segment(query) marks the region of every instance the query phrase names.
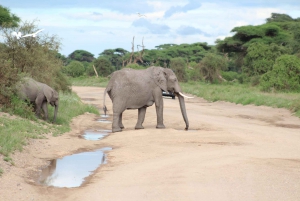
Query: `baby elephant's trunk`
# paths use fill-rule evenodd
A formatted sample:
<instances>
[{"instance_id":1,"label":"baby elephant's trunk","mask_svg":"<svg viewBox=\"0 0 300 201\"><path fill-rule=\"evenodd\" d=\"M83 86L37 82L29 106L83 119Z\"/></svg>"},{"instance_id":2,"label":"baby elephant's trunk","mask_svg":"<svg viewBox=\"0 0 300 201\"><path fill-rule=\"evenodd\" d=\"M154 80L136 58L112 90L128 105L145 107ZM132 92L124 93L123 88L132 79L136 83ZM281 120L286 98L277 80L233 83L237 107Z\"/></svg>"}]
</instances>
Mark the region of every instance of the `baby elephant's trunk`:
<instances>
[{"instance_id":1,"label":"baby elephant's trunk","mask_svg":"<svg viewBox=\"0 0 300 201\"><path fill-rule=\"evenodd\" d=\"M54 113L53 123L57 122L56 121L57 114L59 105L59 101L57 101L59 100L55 101L55 106L54 104L55 108Z\"/></svg>"}]
</instances>

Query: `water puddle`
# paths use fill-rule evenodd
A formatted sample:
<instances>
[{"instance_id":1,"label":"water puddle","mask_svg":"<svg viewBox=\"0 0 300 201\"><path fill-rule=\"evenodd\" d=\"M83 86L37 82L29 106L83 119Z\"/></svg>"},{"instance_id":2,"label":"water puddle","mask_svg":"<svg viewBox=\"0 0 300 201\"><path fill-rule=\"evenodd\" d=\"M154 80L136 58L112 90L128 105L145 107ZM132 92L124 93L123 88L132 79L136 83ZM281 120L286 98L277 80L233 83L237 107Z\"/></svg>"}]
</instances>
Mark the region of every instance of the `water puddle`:
<instances>
[{"instance_id":1,"label":"water puddle","mask_svg":"<svg viewBox=\"0 0 300 201\"><path fill-rule=\"evenodd\" d=\"M38 180L38 183L44 185L48 186L61 187L69 187L67 188L77 187L81 186L85 181L85 179L89 176L102 164L106 163L105 156L106 158L104 151L108 151L113 149L109 147L99 149L95 151L79 153L64 157L60 159L56 159L52 160L47 168L43 169L41 175Z\"/></svg>"},{"instance_id":2,"label":"water puddle","mask_svg":"<svg viewBox=\"0 0 300 201\"><path fill-rule=\"evenodd\" d=\"M101 114L103 115L99 115L103 118L108 118L110 116L108 114L104 115L106 114Z\"/></svg>"},{"instance_id":3,"label":"water puddle","mask_svg":"<svg viewBox=\"0 0 300 201\"><path fill-rule=\"evenodd\" d=\"M98 119L97 122L106 123L112 123L112 122L106 119L105 119L101 118L103 119Z\"/></svg>"},{"instance_id":4,"label":"water puddle","mask_svg":"<svg viewBox=\"0 0 300 201\"><path fill-rule=\"evenodd\" d=\"M105 137L110 133L113 131L109 130L98 130L94 131L90 130L86 130L88 131L85 131L83 135L80 137L82 137L87 140L91 140L94 141L99 140Z\"/></svg>"}]
</instances>

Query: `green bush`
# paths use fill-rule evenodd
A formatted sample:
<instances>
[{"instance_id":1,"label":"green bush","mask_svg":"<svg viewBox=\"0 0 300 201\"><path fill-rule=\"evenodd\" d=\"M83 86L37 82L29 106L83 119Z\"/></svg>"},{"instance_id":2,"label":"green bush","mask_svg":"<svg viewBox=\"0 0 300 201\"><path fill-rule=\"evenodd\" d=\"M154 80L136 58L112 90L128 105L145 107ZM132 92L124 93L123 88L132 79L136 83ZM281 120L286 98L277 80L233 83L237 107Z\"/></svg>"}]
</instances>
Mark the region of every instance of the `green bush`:
<instances>
[{"instance_id":1,"label":"green bush","mask_svg":"<svg viewBox=\"0 0 300 201\"><path fill-rule=\"evenodd\" d=\"M260 84L260 77L262 76L258 75L254 75L256 76L252 76L250 79L251 86L256 86Z\"/></svg>"},{"instance_id":2,"label":"green bush","mask_svg":"<svg viewBox=\"0 0 300 201\"><path fill-rule=\"evenodd\" d=\"M187 65L184 59L180 57L176 57L178 58L172 58L170 61L170 67L174 72L176 74L177 78L180 82L187 82L188 80L187 71L186 73Z\"/></svg>"},{"instance_id":3,"label":"green bush","mask_svg":"<svg viewBox=\"0 0 300 201\"><path fill-rule=\"evenodd\" d=\"M262 90L267 91L275 90L284 91L300 91L300 60L297 56L291 55L283 55L276 59L276 60L272 70L266 73L261 77L260 84Z\"/></svg>"},{"instance_id":4,"label":"green bush","mask_svg":"<svg viewBox=\"0 0 300 201\"><path fill-rule=\"evenodd\" d=\"M72 61L72 62L63 68L63 72L72 77L78 77L84 74L85 70L84 66L81 62L77 61Z\"/></svg>"},{"instance_id":5,"label":"green bush","mask_svg":"<svg viewBox=\"0 0 300 201\"><path fill-rule=\"evenodd\" d=\"M95 60L94 59L93 65L94 65L96 70L98 74L98 76L102 76L105 77L111 74L114 70L114 68L109 60L103 57L100 57ZM89 66L89 74L87 75L95 75L95 72L92 65L90 68Z\"/></svg>"},{"instance_id":6,"label":"green bush","mask_svg":"<svg viewBox=\"0 0 300 201\"><path fill-rule=\"evenodd\" d=\"M287 53L290 51L288 48L273 43L269 45L268 44L258 43L259 42L250 44L247 50L247 54L245 57L244 61L243 72L251 76L255 75L255 76L264 74L265 73L271 70L273 66L276 59L277 58L283 54Z\"/></svg>"},{"instance_id":7,"label":"green bush","mask_svg":"<svg viewBox=\"0 0 300 201\"><path fill-rule=\"evenodd\" d=\"M221 71L221 73L220 71L221 75L225 80L230 81L239 80L242 75L239 73L232 71Z\"/></svg>"},{"instance_id":8,"label":"green bush","mask_svg":"<svg viewBox=\"0 0 300 201\"><path fill-rule=\"evenodd\" d=\"M6 111L12 114L17 115L21 117L33 120L36 120L36 117L34 112L33 107L31 104L24 101L20 99L15 95L12 95L11 98L11 104L10 108L7 108Z\"/></svg>"},{"instance_id":9,"label":"green bush","mask_svg":"<svg viewBox=\"0 0 300 201\"><path fill-rule=\"evenodd\" d=\"M25 34L32 33L38 30L38 27L34 23L24 22L19 26L11 28L12 27L3 27L0 29L0 33L3 37L2 43L0 43L0 106L7 110L11 105L11 98L14 93L15 85L22 77L27 76L46 84L57 90L69 90L70 86L64 76L61 72L62 62L57 56L58 51L60 48L60 42L57 36L51 36L42 32L36 38L28 37L19 40L11 34L14 31L19 31Z\"/></svg>"},{"instance_id":10,"label":"green bush","mask_svg":"<svg viewBox=\"0 0 300 201\"><path fill-rule=\"evenodd\" d=\"M188 79L190 81L198 81L202 80L201 74L200 71L199 64L198 64L193 67L191 67L186 70Z\"/></svg>"},{"instance_id":11,"label":"green bush","mask_svg":"<svg viewBox=\"0 0 300 201\"><path fill-rule=\"evenodd\" d=\"M221 70L226 70L228 65L228 63L225 57L216 54L210 53L209 53L201 60L200 65L200 70L201 74L204 79L205 80L210 82L211 83L218 81L220 81Z\"/></svg>"},{"instance_id":12,"label":"green bush","mask_svg":"<svg viewBox=\"0 0 300 201\"><path fill-rule=\"evenodd\" d=\"M135 63L136 64L130 64L126 65L126 68L138 69L136 70L141 69L146 69L144 67L139 65Z\"/></svg>"}]
</instances>

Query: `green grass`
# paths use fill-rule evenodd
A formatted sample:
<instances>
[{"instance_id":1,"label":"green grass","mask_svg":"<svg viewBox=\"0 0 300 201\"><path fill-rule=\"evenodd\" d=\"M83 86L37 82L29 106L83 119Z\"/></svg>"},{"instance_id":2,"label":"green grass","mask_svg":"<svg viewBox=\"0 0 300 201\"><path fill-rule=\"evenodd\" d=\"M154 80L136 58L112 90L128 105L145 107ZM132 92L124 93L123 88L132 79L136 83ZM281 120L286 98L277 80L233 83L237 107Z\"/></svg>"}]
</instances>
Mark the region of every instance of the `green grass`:
<instances>
[{"instance_id":1,"label":"green grass","mask_svg":"<svg viewBox=\"0 0 300 201\"><path fill-rule=\"evenodd\" d=\"M27 143L28 139L32 138L35 139L44 138L45 134L51 133L55 136L62 134L66 132L70 131L70 123L72 118L87 112L99 114L99 110L93 106L85 104L83 104L79 97L74 93L64 94L60 93L60 101L59 110L57 116L57 120L56 124L53 124L40 119L32 120L16 116L12 117L9 113L5 116L0 117L0 153L6 157L4 159L10 162L10 154L17 150L21 151L23 146ZM49 112L49 119L52 120L54 111L52 106L48 106Z\"/></svg>"},{"instance_id":2,"label":"green grass","mask_svg":"<svg viewBox=\"0 0 300 201\"><path fill-rule=\"evenodd\" d=\"M284 108L288 109L292 112L297 116L300 117L300 93L268 93L262 92L257 88L246 85L238 84L211 84L200 82L190 82L188 83L181 83L181 87L184 92L196 95L205 99L212 102L219 101L226 101L239 104L246 105L252 104L257 106L262 105L268 106L276 108Z\"/></svg>"},{"instance_id":3,"label":"green grass","mask_svg":"<svg viewBox=\"0 0 300 201\"><path fill-rule=\"evenodd\" d=\"M81 76L83 77L72 78L70 77L69 79L72 84L72 85L77 86L91 86L102 87L106 87L109 79L105 77L87 77Z\"/></svg>"}]
</instances>

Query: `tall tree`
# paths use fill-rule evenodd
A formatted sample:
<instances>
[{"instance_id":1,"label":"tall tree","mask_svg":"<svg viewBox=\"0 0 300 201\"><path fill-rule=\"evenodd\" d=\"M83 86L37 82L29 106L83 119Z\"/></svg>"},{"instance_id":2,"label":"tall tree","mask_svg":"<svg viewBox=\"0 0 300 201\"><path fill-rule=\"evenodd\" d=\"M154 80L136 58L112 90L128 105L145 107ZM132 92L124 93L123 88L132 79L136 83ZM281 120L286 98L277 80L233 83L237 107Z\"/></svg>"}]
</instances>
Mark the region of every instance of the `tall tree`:
<instances>
[{"instance_id":1,"label":"tall tree","mask_svg":"<svg viewBox=\"0 0 300 201\"><path fill-rule=\"evenodd\" d=\"M108 59L103 57L100 57L98 58L93 62L96 69L98 73L98 75L100 75L104 77L108 76L109 75L114 71L114 67L113 67Z\"/></svg>"},{"instance_id":2,"label":"tall tree","mask_svg":"<svg viewBox=\"0 0 300 201\"><path fill-rule=\"evenodd\" d=\"M114 49L107 49L100 53L98 58L103 57L107 58L115 68L117 70L121 69L122 67L123 62L122 62L125 55L129 53L128 51L122 48L118 48Z\"/></svg>"},{"instance_id":3,"label":"tall tree","mask_svg":"<svg viewBox=\"0 0 300 201\"><path fill-rule=\"evenodd\" d=\"M17 27L19 25L20 19L19 17L14 14L11 13L9 9L0 5L0 27Z\"/></svg>"},{"instance_id":4,"label":"tall tree","mask_svg":"<svg viewBox=\"0 0 300 201\"><path fill-rule=\"evenodd\" d=\"M75 50L75 51L71 53L71 54L67 57L73 60L79 61L81 62L85 61L87 62L91 62L95 59L93 54L87 51L83 50Z\"/></svg>"}]
</instances>

